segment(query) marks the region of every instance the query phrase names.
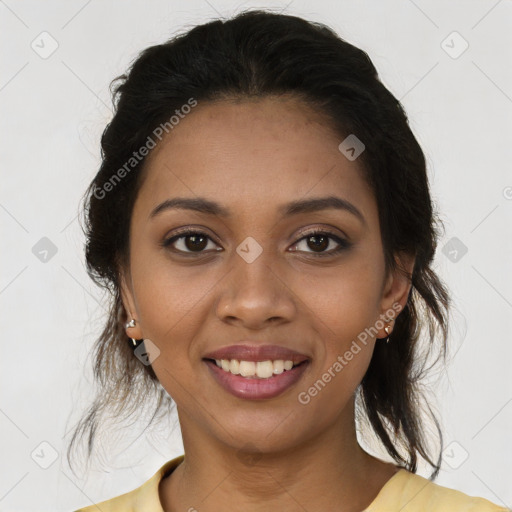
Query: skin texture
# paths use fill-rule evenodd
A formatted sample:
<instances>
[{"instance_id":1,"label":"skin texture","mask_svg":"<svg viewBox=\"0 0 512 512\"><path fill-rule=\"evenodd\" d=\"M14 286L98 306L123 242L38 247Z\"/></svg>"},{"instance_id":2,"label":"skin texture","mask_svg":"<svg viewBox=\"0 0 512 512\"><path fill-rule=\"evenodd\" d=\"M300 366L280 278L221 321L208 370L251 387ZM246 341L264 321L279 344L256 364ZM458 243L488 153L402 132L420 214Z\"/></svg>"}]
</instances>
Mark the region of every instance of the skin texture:
<instances>
[{"instance_id":1,"label":"skin texture","mask_svg":"<svg viewBox=\"0 0 512 512\"><path fill-rule=\"evenodd\" d=\"M186 455L185 461L160 484L160 498L165 511L189 510L192 506L202 512L224 510L227 503L236 504L238 510L324 511L343 504L343 511L362 511L376 496L383 486L398 469L366 453L357 442L354 419L354 393L367 370L376 341L372 337L343 369L305 406L296 399L326 372L365 328L371 327L394 303L404 307L411 285L398 271L386 276L377 207L372 191L362 178L358 160L350 161L337 149L343 138L332 130L322 117L296 98L270 98L198 104L149 155L144 180L132 212L129 267L121 269L123 304L137 325L126 332L130 337L150 339L161 351L152 366L161 383L176 402ZM275 398L255 401L236 398L219 386L202 359L207 352L242 341L282 345L309 356L310 364L299 382ZM284 218L278 214L278 206L291 201L332 195L348 200L362 212L365 223L349 212L331 209ZM176 197L207 197L234 211L231 219L183 210L167 210L151 219L148 214L162 201ZM353 244L334 256L314 257L318 252L328 253L340 246L333 238L319 250L304 237L314 228L326 229ZM193 226L211 238L199 251L184 237L165 249L161 242L185 226ZM249 236L256 240L264 252L249 264L235 250ZM411 273L415 260L401 255L403 265ZM382 327L376 338L387 337ZM188 252L190 257L178 255L178 250Z\"/></svg>"}]
</instances>

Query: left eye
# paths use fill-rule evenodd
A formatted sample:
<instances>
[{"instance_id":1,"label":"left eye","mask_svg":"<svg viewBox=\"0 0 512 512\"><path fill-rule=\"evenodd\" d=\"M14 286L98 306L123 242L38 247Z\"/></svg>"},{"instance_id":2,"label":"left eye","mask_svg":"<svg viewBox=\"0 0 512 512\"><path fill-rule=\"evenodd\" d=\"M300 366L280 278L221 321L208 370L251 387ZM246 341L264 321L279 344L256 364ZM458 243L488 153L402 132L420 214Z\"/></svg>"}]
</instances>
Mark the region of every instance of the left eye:
<instances>
[{"instance_id":1,"label":"left eye","mask_svg":"<svg viewBox=\"0 0 512 512\"><path fill-rule=\"evenodd\" d=\"M339 252L350 247L350 243L346 240L339 238L339 237L328 232L320 231L316 231L308 234L299 240L295 245L296 248L303 242L309 246L314 248L312 254L315 256L327 256L339 253ZM339 247L328 251L324 250L330 246L333 240Z\"/></svg>"}]
</instances>

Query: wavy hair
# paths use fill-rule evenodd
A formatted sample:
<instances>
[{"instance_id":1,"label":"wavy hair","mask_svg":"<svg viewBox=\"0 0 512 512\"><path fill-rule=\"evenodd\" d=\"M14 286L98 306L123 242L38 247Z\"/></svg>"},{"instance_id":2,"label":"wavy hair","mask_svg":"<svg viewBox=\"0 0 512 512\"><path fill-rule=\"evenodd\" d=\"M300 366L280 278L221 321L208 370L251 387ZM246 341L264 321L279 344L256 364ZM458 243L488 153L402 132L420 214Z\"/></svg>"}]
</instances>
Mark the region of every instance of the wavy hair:
<instances>
[{"instance_id":1,"label":"wavy hair","mask_svg":"<svg viewBox=\"0 0 512 512\"><path fill-rule=\"evenodd\" d=\"M441 446L437 459L431 455L421 418L423 394L421 385L427 356L435 352L446 357L449 299L446 288L431 267L436 248L440 222L433 209L424 154L411 130L403 106L382 83L367 53L342 39L329 27L297 17L258 10L243 12L225 21L217 20L200 25L165 42L144 49L131 64L128 71L111 82L111 90L115 113L101 137L101 165L83 197L83 228L85 232L87 272L94 282L106 290L110 300L107 320L94 348L94 377L99 386L98 394L76 426L68 450L68 462L73 448L80 439L87 438L88 459L93 451L96 435L105 415L121 418L135 413L142 404L153 403L155 407L150 423L159 412L171 410L172 400L158 382L152 367L141 364L129 346L124 327L127 317L120 296L119 267L129 260L129 228L134 201L140 188L145 159L141 159L103 198L98 193L146 142L155 129L192 98L199 102L290 95L313 107L342 138L354 132L365 143L365 150L359 158L364 176L374 193L378 209L387 272L398 267L394 256L400 251L416 256L407 303L396 320L389 344L377 343L368 369L357 390L357 411L368 423L391 457L412 472L417 472L418 455L433 467L432 479L439 475L442 447L442 434L437 420L427 404L436 426Z\"/></svg>"}]
</instances>

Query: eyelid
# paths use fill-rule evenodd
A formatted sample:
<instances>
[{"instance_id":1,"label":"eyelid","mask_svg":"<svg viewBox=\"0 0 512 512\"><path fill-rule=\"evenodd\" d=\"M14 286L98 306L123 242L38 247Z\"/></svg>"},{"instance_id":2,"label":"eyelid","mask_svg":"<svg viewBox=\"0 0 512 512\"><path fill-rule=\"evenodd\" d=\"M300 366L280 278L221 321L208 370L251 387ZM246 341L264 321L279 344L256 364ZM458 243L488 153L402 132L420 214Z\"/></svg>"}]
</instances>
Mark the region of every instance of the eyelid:
<instances>
[{"instance_id":1,"label":"eyelid","mask_svg":"<svg viewBox=\"0 0 512 512\"><path fill-rule=\"evenodd\" d=\"M327 235L338 244L338 248L330 251L317 253L313 252L306 252L306 254L310 254L314 256L325 256L334 255L345 249L351 248L352 244L349 239L344 233L340 235L334 232L334 228L323 226L316 226L302 230L295 239L292 246L296 246L306 238L310 236L323 234ZM186 236L195 234L202 235L212 241L217 245L220 245L216 238L209 234L207 228L192 225L180 228L173 232L171 236L165 236L160 245L167 248L181 238L185 238ZM196 253L193 251L172 250L179 255L191 255L196 254L198 255L211 253L211 251L200 251ZM304 251L292 251L300 253Z\"/></svg>"},{"instance_id":2,"label":"eyelid","mask_svg":"<svg viewBox=\"0 0 512 512\"><path fill-rule=\"evenodd\" d=\"M208 229L202 226L189 225L181 228L178 228L172 232L171 236L166 235L164 238L167 240L178 237L179 235L196 234L202 234L207 236L215 241L216 237L210 235Z\"/></svg>"},{"instance_id":3,"label":"eyelid","mask_svg":"<svg viewBox=\"0 0 512 512\"><path fill-rule=\"evenodd\" d=\"M349 237L342 231L337 228L327 226L323 225L323 226L319 225L319 226L310 227L305 229L298 234L302 237L312 234L323 233L329 234L335 237L340 238L342 237L348 241Z\"/></svg>"}]
</instances>

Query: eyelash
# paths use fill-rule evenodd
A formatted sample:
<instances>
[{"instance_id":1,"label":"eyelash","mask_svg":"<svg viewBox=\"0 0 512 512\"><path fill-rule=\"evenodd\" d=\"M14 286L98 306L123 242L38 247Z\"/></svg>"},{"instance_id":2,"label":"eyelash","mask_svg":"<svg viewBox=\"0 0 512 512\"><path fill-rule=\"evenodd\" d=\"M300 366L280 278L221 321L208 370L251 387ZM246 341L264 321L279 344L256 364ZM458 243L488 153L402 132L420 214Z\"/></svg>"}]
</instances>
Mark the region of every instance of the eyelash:
<instances>
[{"instance_id":1,"label":"eyelash","mask_svg":"<svg viewBox=\"0 0 512 512\"><path fill-rule=\"evenodd\" d=\"M313 252L307 253L315 257L325 257L334 256L351 247L352 243L339 237L330 231L323 229L315 229L304 234L294 245L296 245L309 237L321 235L327 235L332 240L339 244L338 248L329 252L317 253ZM187 236L196 235L208 238L210 241L215 241L205 233L201 231L188 228L179 232L171 237L164 240L161 244L163 248L168 248L176 241L182 238L187 238ZM175 250L173 251L183 255L203 254L201 251L194 253L194 251L185 251Z\"/></svg>"}]
</instances>

